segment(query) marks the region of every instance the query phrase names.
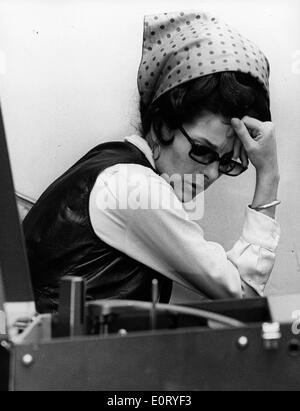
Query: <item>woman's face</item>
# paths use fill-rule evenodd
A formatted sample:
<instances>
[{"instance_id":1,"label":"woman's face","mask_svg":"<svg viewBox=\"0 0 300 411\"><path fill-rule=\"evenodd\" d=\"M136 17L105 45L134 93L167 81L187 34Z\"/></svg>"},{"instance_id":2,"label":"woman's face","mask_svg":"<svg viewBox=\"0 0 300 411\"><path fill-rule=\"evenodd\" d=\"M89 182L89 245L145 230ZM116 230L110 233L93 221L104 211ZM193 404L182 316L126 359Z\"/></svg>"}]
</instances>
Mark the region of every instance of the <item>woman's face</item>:
<instances>
[{"instance_id":1,"label":"woman's face","mask_svg":"<svg viewBox=\"0 0 300 411\"><path fill-rule=\"evenodd\" d=\"M220 177L219 168L219 162L216 161L208 165L201 164L192 159L189 155L191 148L191 144L180 130L162 130L175 138L172 144L168 146L161 145L161 154L156 162L156 166L159 172L172 180L172 176L176 175L182 179L185 175L185 185L190 187L185 187L184 190L189 190L191 199L195 197L212 184ZM194 141L217 152L221 158L224 154L233 153L236 136L232 127L224 117L207 111L203 111L197 115L188 123L183 124L184 129ZM196 181L196 185L192 183Z\"/></svg>"}]
</instances>

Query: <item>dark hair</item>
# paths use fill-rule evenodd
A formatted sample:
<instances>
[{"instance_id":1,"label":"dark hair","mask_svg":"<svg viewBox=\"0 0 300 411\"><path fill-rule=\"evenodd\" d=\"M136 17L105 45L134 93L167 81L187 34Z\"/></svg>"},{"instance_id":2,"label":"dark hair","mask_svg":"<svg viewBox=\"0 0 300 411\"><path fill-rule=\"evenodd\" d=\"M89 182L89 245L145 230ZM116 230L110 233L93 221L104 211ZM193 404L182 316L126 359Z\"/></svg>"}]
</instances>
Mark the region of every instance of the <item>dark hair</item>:
<instances>
[{"instance_id":1,"label":"dark hair","mask_svg":"<svg viewBox=\"0 0 300 411\"><path fill-rule=\"evenodd\" d=\"M163 144L171 144L172 140L166 141L162 135L161 130L164 123L171 129L176 129L179 125L192 119L198 113L204 110L212 112L216 114L220 114L229 119L234 117L241 118L247 115L254 117L262 121L271 121L270 102L267 93L257 80L250 75L239 72L223 72L205 76L182 85L161 96L156 102L148 107L141 100L140 104L141 124L142 135L144 139L150 130L152 123L159 141Z\"/></svg>"}]
</instances>

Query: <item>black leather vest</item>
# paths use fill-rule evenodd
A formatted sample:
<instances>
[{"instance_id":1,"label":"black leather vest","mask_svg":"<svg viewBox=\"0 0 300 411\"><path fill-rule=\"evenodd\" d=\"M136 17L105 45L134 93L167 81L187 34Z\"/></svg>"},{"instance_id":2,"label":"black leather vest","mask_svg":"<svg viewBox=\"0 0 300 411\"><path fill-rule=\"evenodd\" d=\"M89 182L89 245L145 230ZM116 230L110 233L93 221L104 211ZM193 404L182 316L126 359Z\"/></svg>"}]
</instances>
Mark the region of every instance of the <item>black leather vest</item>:
<instances>
[{"instance_id":1,"label":"black leather vest","mask_svg":"<svg viewBox=\"0 0 300 411\"><path fill-rule=\"evenodd\" d=\"M98 146L88 153L50 186L37 202L25 219L23 224L34 291L38 310L40 313L57 311L58 305L60 279L65 275L79 276L86 279L88 299L129 299L149 301L151 297L151 286L153 278L158 279L160 291L160 301L165 303L169 302L172 289L172 281L107 244L96 236L90 222L89 211L89 201L90 193L99 174L107 168L120 163L134 163L153 168L142 152L132 144L128 142L110 142Z\"/></svg>"}]
</instances>

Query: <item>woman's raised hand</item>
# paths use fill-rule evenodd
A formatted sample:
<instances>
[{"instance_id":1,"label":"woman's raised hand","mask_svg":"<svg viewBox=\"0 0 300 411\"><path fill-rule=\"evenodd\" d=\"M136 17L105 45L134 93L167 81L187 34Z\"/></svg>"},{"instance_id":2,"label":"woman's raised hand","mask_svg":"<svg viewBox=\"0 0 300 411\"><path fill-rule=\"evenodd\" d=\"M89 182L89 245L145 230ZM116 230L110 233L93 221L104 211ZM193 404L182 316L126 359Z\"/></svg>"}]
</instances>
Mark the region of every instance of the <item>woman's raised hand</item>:
<instances>
[{"instance_id":1,"label":"woman's raised hand","mask_svg":"<svg viewBox=\"0 0 300 411\"><path fill-rule=\"evenodd\" d=\"M256 119L246 116L241 120L234 118L231 121L232 126L241 142L245 151L251 162L254 166L258 174L275 174L279 175L276 140L274 124L271 122L262 122ZM241 148L241 156L244 157L243 152Z\"/></svg>"},{"instance_id":2,"label":"woman's raised hand","mask_svg":"<svg viewBox=\"0 0 300 411\"><path fill-rule=\"evenodd\" d=\"M256 119L249 117L245 117L241 120L237 119L231 119L232 126L242 144L239 156L242 162L245 162L245 154L254 166L256 170L256 186L252 206L255 208L270 204L277 199L279 180L279 171L277 155L277 149L274 126L272 122L262 122ZM275 218L275 207L260 211L271 218Z\"/></svg>"},{"instance_id":3,"label":"woman's raised hand","mask_svg":"<svg viewBox=\"0 0 300 411\"><path fill-rule=\"evenodd\" d=\"M247 155L247 153L240 139L238 137L235 139L234 148L234 152L233 159L236 160L240 160L241 164L242 162L243 167L248 168L249 166L249 159Z\"/></svg>"}]
</instances>

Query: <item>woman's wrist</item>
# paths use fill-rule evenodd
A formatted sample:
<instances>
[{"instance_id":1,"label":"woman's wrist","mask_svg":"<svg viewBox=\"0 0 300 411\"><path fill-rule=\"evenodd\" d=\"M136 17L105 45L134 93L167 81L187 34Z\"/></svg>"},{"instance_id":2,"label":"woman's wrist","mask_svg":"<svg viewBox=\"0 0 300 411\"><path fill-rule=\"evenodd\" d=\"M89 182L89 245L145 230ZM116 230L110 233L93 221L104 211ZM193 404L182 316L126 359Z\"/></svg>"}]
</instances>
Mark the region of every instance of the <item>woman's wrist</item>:
<instances>
[{"instance_id":1,"label":"woman's wrist","mask_svg":"<svg viewBox=\"0 0 300 411\"><path fill-rule=\"evenodd\" d=\"M255 208L253 206L249 205L249 208L255 211L265 215L271 218L275 219L276 214L276 210L277 206L281 204L281 201L277 200L271 203Z\"/></svg>"},{"instance_id":2,"label":"woman's wrist","mask_svg":"<svg viewBox=\"0 0 300 411\"><path fill-rule=\"evenodd\" d=\"M275 184L279 185L280 177L280 175L278 165L274 165L273 167L267 167L257 170L256 171L256 176L257 180L261 180L266 181L269 183Z\"/></svg>"},{"instance_id":3,"label":"woman's wrist","mask_svg":"<svg viewBox=\"0 0 300 411\"><path fill-rule=\"evenodd\" d=\"M273 171L272 169L257 171L256 182L256 187L254 196L251 208L258 208L267 204L269 204L278 199L278 190L280 179L278 168L274 167ZM275 218L276 210L276 205L274 207L258 211L272 218Z\"/></svg>"}]
</instances>

